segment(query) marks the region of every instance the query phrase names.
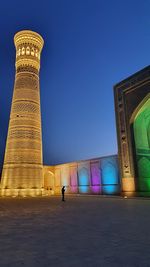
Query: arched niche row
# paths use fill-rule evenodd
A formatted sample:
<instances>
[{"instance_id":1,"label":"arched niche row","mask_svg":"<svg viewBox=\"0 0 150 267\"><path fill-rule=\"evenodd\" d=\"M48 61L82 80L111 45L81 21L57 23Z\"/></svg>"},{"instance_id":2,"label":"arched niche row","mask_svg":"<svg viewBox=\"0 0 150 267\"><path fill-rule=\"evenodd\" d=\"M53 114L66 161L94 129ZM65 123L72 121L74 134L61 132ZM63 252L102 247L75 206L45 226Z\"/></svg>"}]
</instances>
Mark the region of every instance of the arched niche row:
<instances>
[{"instance_id":1,"label":"arched niche row","mask_svg":"<svg viewBox=\"0 0 150 267\"><path fill-rule=\"evenodd\" d=\"M40 61L40 52L38 48L34 46L28 45L23 45L19 47L18 46L17 53L17 57L19 56L23 56L27 55L28 56L32 56L38 58Z\"/></svg>"}]
</instances>

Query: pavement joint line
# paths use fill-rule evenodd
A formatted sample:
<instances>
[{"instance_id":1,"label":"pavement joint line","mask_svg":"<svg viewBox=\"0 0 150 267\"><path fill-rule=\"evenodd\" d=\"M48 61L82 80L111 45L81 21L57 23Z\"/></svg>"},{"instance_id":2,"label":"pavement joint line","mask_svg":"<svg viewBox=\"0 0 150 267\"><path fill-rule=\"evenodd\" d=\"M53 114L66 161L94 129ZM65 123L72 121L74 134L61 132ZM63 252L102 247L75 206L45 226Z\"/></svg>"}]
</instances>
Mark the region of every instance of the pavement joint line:
<instances>
[{"instance_id":1,"label":"pavement joint line","mask_svg":"<svg viewBox=\"0 0 150 267\"><path fill-rule=\"evenodd\" d=\"M126 196L104 195L93 195L87 194L89 195L76 194L72 195L70 194L66 194L64 195L68 198L79 198L77 197L85 198L85 197L89 198L93 197L91 198L109 199L113 199L128 200L130 199L134 200L132 199L139 200L150 200L150 197L138 196L130 196L124 197ZM16 199L37 199L41 198L39 199L50 198L48 199L53 198L61 198L61 194L59 195L55 195L47 196L49 195L43 196L36 196L38 197L30 196L23 197L21 196L15 196L17 197L11 196L0 196L0 199L13 199L11 198Z\"/></svg>"}]
</instances>

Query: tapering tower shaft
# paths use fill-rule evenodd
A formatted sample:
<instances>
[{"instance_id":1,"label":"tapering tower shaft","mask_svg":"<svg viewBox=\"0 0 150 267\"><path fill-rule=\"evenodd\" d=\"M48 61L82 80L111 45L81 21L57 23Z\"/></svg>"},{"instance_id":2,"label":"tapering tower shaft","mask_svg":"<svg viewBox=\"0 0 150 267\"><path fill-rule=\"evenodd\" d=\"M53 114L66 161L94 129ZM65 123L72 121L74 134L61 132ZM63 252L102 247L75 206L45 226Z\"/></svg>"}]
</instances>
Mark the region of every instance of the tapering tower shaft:
<instances>
[{"instance_id":1,"label":"tapering tower shaft","mask_svg":"<svg viewBox=\"0 0 150 267\"><path fill-rule=\"evenodd\" d=\"M44 42L41 36L35 32L25 30L17 33L14 38L14 41L16 49L16 71L14 89L11 109L8 132L5 154L2 176L2 189L24 189L24 192L28 192L32 189L41 189L43 184L43 171L42 148L41 116L40 105L39 77L40 63L40 55Z\"/></svg>"}]
</instances>

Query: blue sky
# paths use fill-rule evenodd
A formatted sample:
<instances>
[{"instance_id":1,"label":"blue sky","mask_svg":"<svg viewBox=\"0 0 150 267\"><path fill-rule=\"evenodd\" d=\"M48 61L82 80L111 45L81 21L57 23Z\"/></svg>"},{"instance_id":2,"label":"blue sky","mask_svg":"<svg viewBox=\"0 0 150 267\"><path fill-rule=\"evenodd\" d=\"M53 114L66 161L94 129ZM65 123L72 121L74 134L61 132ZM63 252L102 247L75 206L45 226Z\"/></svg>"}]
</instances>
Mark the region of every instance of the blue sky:
<instances>
[{"instance_id":1,"label":"blue sky","mask_svg":"<svg viewBox=\"0 0 150 267\"><path fill-rule=\"evenodd\" d=\"M0 138L0 165L2 165L5 147L11 103L15 74L15 49L13 41L14 34L19 30L28 29L36 31L43 36L45 43L42 54L40 78L41 90L41 97L43 148L44 164L54 164L108 155L117 153L117 144L115 120L113 92L113 85L148 65L150 61L150 0L128 0L124 1L118 0L71 0L17 1L2 1L0 8L0 111L0 127L1 131Z\"/></svg>"}]
</instances>

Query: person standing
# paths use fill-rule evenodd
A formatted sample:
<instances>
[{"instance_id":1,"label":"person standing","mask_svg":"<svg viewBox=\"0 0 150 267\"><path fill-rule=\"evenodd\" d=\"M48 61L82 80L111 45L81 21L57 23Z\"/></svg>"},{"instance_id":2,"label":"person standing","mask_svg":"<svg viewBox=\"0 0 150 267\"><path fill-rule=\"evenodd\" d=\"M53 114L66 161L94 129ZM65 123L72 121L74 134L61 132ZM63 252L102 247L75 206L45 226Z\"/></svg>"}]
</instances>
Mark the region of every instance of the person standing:
<instances>
[{"instance_id":1,"label":"person standing","mask_svg":"<svg viewBox=\"0 0 150 267\"><path fill-rule=\"evenodd\" d=\"M61 190L62 194L62 201L65 201L64 197L65 191L65 186L63 186Z\"/></svg>"}]
</instances>

